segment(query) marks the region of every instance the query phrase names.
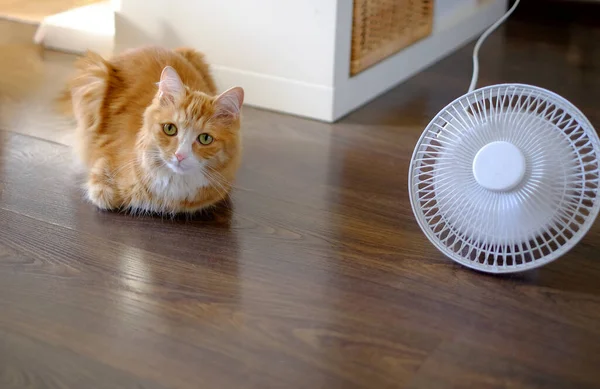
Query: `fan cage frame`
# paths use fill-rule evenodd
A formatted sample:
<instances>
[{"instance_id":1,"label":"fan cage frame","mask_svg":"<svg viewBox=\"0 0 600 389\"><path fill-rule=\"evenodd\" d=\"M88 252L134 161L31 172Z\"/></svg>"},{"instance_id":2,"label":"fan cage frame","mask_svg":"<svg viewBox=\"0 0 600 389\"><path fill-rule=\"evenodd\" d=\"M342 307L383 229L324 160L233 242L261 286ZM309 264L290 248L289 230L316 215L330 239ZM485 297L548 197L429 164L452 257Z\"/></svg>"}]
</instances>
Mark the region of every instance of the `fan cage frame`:
<instances>
[{"instance_id":1,"label":"fan cage frame","mask_svg":"<svg viewBox=\"0 0 600 389\"><path fill-rule=\"evenodd\" d=\"M578 216L584 219L576 232L555 250L545 254L540 258L518 263L496 265L469 259L461 255L442 242L431 228L421 206L417 179L421 173L416 173L420 166L418 162L418 155L427 138L440 130L434 130L434 124L444 119L447 123L448 112L460 102L471 97L477 103L476 95L486 96L486 91L492 97L491 91L505 89L505 95L511 89L518 91L534 92L543 99L545 104L552 104L558 107L573 118L584 131L590 141L599 167L600 167L600 140L596 131L585 115L573 104L558 94L543 88L526 84L505 83L480 88L458 97L441 110L429 123L421 135L415 146L410 162L408 182L410 203L414 214L420 228L431 243L446 256L454 261L471 269L487 273L500 274L520 272L530 270L546 265L564 255L579 243L583 237L587 234L597 218L600 208L600 183L590 190L594 191L591 210L587 216ZM450 233L461 234L450 223L444 222L448 228L455 229ZM473 107L471 102L468 107Z\"/></svg>"}]
</instances>

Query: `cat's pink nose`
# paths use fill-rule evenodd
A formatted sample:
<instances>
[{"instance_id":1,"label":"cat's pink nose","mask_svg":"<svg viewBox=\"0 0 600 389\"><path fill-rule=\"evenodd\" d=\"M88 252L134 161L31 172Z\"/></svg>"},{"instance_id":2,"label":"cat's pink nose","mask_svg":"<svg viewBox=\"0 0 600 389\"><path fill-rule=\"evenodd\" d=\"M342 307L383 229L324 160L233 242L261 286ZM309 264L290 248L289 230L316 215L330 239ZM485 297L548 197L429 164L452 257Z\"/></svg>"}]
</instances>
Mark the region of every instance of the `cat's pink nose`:
<instances>
[{"instance_id":1,"label":"cat's pink nose","mask_svg":"<svg viewBox=\"0 0 600 389\"><path fill-rule=\"evenodd\" d=\"M181 153L176 153L175 156L179 162L180 162L186 158L187 156L185 154Z\"/></svg>"}]
</instances>

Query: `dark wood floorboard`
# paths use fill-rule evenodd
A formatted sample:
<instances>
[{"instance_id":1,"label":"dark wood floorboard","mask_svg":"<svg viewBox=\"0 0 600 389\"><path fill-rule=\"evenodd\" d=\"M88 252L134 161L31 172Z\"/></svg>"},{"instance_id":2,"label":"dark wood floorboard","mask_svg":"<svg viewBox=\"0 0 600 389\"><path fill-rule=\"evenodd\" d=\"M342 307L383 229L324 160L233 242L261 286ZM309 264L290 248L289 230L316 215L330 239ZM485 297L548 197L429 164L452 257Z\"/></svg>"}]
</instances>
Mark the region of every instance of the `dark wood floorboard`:
<instances>
[{"instance_id":1,"label":"dark wood floorboard","mask_svg":"<svg viewBox=\"0 0 600 389\"><path fill-rule=\"evenodd\" d=\"M71 55L44 52L31 44L32 27L0 21L0 181L0 389L33 388L370 388L600 388L600 221L571 253L544 268L518 275L498 277L477 273L452 263L429 244L414 221L407 194L407 171L412 149L425 125L441 108L466 91L470 77L471 44L333 125L247 108L244 127L245 157L231 202L215 212L192 219L174 220L99 212L82 199L81 177L71 162L71 121L56 117L49 102L71 70ZM516 18L489 39L482 52L481 84L524 82L548 88L576 103L598 129L600 120L600 28L592 24L578 24L567 18L555 21Z\"/></svg>"}]
</instances>

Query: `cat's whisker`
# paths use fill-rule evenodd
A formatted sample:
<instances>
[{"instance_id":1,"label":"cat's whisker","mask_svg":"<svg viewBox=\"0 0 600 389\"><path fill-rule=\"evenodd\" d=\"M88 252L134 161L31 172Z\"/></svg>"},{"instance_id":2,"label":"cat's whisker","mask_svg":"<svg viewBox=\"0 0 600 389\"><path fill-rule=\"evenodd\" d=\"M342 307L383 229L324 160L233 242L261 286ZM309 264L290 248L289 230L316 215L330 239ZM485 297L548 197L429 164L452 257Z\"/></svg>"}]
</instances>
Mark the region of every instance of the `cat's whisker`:
<instances>
[{"instance_id":1,"label":"cat's whisker","mask_svg":"<svg viewBox=\"0 0 600 389\"><path fill-rule=\"evenodd\" d=\"M231 188L232 187L231 183L227 181L224 177L217 172L215 171L207 170L209 171L204 171L205 175L211 180L215 183L219 185L225 192L230 192L228 191L227 187Z\"/></svg>"},{"instance_id":2,"label":"cat's whisker","mask_svg":"<svg viewBox=\"0 0 600 389\"><path fill-rule=\"evenodd\" d=\"M226 200L229 192L223 185L223 184L216 180L214 176L212 176L209 172L205 171L204 172L205 176L209 182L213 181L215 191L221 196L222 200ZM227 210L232 211L232 209L231 205L224 201L223 206L225 206ZM219 187L224 191L220 191L218 187Z\"/></svg>"},{"instance_id":3,"label":"cat's whisker","mask_svg":"<svg viewBox=\"0 0 600 389\"><path fill-rule=\"evenodd\" d=\"M205 175L211 179L213 181L218 184L224 189L227 187L232 188L232 186L224 177L220 177L214 174L217 172L204 171Z\"/></svg>"},{"instance_id":4,"label":"cat's whisker","mask_svg":"<svg viewBox=\"0 0 600 389\"><path fill-rule=\"evenodd\" d=\"M254 190L240 186L237 184L230 181L219 172L213 167L206 165L207 168L211 170L212 173L214 173L224 180L225 183L233 189L242 190L240 191L254 192Z\"/></svg>"},{"instance_id":5,"label":"cat's whisker","mask_svg":"<svg viewBox=\"0 0 600 389\"><path fill-rule=\"evenodd\" d=\"M227 191L223 186L223 185L214 180L212 180L212 183L218 185L214 185L214 188L222 199L225 199L227 195ZM210 175L206 174L205 173L205 177L209 180L207 181L211 182L211 178Z\"/></svg>"},{"instance_id":6,"label":"cat's whisker","mask_svg":"<svg viewBox=\"0 0 600 389\"><path fill-rule=\"evenodd\" d=\"M228 186L232 187L235 185L231 182L219 172L214 168L208 165L204 166L212 173L213 173L215 178L219 179L220 181L224 183Z\"/></svg>"}]
</instances>

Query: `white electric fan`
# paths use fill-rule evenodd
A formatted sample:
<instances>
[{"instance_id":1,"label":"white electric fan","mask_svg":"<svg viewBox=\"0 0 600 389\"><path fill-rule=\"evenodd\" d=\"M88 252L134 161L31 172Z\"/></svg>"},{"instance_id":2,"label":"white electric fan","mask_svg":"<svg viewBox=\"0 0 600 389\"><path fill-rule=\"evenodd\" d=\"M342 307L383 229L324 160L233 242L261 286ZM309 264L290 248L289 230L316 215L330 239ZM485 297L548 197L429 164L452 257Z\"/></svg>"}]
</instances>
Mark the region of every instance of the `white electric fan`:
<instances>
[{"instance_id":1,"label":"white electric fan","mask_svg":"<svg viewBox=\"0 0 600 389\"><path fill-rule=\"evenodd\" d=\"M533 269L555 260L575 246L591 227L599 212L600 142L597 134L587 118L572 104L557 94L541 88L522 84L501 84L475 90L478 74L478 51L485 38L511 15L519 4L517 0L509 11L480 37L475 47L473 57L473 76L468 93L448 105L430 122L415 147L409 170L409 193L414 214L425 235L440 251L453 260L470 268L490 273L509 273Z\"/></svg>"}]
</instances>

